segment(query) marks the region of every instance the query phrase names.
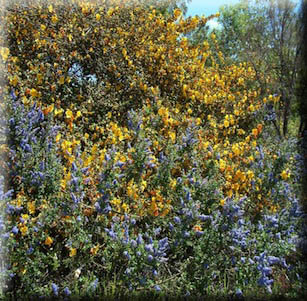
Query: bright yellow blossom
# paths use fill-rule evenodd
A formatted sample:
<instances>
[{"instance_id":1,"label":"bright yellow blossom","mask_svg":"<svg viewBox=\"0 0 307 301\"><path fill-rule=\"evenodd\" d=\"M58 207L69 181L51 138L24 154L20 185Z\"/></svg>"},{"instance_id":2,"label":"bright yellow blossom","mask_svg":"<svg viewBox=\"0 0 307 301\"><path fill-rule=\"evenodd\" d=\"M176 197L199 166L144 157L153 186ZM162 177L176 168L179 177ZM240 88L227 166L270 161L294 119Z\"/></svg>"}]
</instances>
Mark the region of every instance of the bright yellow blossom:
<instances>
[{"instance_id":1,"label":"bright yellow blossom","mask_svg":"<svg viewBox=\"0 0 307 301\"><path fill-rule=\"evenodd\" d=\"M44 244L50 247L52 245L53 241L53 240L49 235L45 240Z\"/></svg>"},{"instance_id":2,"label":"bright yellow blossom","mask_svg":"<svg viewBox=\"0 0 307 301\"><path fill-rule=\"evenodd\" d=\"M77 249L75 248L71 248L70 251L69 256L72 257L76 255L77 253Z\"/></svg>"}]
</instances>

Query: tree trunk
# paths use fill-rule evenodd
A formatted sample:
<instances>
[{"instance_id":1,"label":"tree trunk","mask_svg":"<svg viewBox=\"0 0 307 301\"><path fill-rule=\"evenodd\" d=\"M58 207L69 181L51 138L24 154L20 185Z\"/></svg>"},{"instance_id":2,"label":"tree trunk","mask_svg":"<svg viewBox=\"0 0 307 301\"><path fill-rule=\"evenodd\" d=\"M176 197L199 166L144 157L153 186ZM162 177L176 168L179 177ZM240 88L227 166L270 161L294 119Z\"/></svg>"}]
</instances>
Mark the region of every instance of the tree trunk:
<instances>
[{"instance_id":1,"label":"tree trunk","mask_svg":"<svg viewBox=\"0 0 307 301\"><path fill-rule=\"evenodd\" d=\"M283 121L283 136L285 137L287 135L288 129L288 124L290 108L290 99L289 97L285 97L284 100Z\"/></svg>"}]
</instances>

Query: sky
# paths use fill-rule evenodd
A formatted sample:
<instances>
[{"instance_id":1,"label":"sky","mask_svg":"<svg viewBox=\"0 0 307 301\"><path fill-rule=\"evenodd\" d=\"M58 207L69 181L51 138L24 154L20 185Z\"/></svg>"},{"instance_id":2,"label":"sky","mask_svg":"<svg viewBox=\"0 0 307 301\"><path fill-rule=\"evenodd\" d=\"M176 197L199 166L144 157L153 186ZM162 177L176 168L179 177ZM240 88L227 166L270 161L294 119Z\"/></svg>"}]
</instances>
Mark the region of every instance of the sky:
<instances>
[{"instance_id":1,"label":"sky","mask_svg":"<svg viewBox=\"0 0 307 301\"><path fill-rule=\"evenodd\" d=\"M239 0L192 0L192 2L188 3L188 7L187 16L192 16L199 15L199 16L203 15L208 16L212 14L216 14L218 11L220 6L228 4L231 5L236 4L240 2Z\"/></svg>"},{"instance_id":2,"label":"sky","mask_svg":"<svg viewBox=\"0 0 307 301\"><path fill-rule=\"evenodd\" d=\"M204 15L205 16L209 16L217 13L220 7L220 6L228 4L231 5L236 4L241 1L239 0L192 0L192 2L188 3L188 6L187 17L192 16L198 15L200 16ZM212 19L207 22L207 26L208 24L210 28L218 28L219 26L218 21L217 23L216 19Z\"/></svg>"},{"instance_id":3,"label":"sky","mask_svg":"<svg viewBox=\"0 0 307 301\"><path fill-rule=\"evenodd\" d=\"M240 0L192 0L188 5L187 17L192 16L198 15L200 16L204 15L205 16L209 16L213 14L216 14L219 10L220 6L225 5L232 5L236 4L240 2ZM214 20L210 20L207 24L212 28L220 26L219 25L217 21L213 19ZM302 0L293 0L294 3L296 3L300 4Z\"/></svg>"}]
</instances>

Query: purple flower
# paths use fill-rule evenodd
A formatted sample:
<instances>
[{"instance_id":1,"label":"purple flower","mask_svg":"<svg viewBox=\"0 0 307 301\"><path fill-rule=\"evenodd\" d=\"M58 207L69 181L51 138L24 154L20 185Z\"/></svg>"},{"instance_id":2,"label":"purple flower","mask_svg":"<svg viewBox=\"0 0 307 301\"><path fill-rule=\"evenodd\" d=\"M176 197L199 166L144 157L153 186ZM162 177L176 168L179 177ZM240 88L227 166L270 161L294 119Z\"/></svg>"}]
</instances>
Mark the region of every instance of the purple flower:
<instances>
[{"instance_id":1,"label":"purple flower","mask_svg":"<svg viewBox=\"0 0 307 301\"><path fill-rule=\"evenodd\" d=\"M190 237L190 233L188 231L184 231L183 236L185 238L186 238Z\"/></svg>"},{"instance_id":2,"label":"purple flower","mask_svg":"<svg viewBox=\"0 0 307 301\"><path fill-rule=\"evenodd\" d=\"M65 287L64 292L65 295L67 296L71 295L71 291L67 288L69 287Z\"/></svg>"},{"instance_id":3,"label":"purple flower","mask_svg":"<svg viewBox=\"0 0 307 301\"><path fill-rule=\"evenodd\" d=\"M255 262L250 258L248 259L250 264L254 264Z\"/></svg>"},{"instance_id":4,"label":"purple flower","mask_svg":"<svg viewBox=\"0 0 307 301\"><path fill-rule=\"evenodd\" d=\"M53 284L50 286L52 286L52 290L55 295L58 296L58 288L59 288L55 283L51 283Z\"/></svg>"},{"instance_id":5,"label":"purple flower","mask_svg":"<svg viewBox=\"0 0 307 301\"><path fill-rule=\"evenodd\" d=\"M132 247L135 248L137 247L137 242L136 241L132 239L130 242Z\"/></svg>"},{"instance_id":6,"label":"purple flower","mask_svg":"<svg viewBox=\"0 0 307 301\"><path fill-rule=\"evenodd\" d=\"M270 265L279 263L280 261L281 260L277 257L273 256L268 256L268 261Z\"/></svg>"},{"instance_id":7,"label":"purple flower","mask_svg":"<svg viewBox=\"0 0 307 301\"><path fill-rule=\"evenodd\" d=\"M148 262L152 262L154 258L153 257L150 253L147 257Z\"/></svg>"},{"instance_id":8,"label":"purple flower","mask_svg":"<svg viewBox=\"0 0 307 301\"><path fill-rule=\"evenodd\" d=\"M201 221L212 220L212 217L209 215L199 215L198 217Z\"/></svg>"},{"instance_id":9,"label":"purple flower","mask_svg":"<svg viewBox=\"0 0 307 301\"><path fill-rule=\"evenodd\" d=\"M16 101L17 97L13 89L12 89L10 93L11 96L14 101L15 99Z\"/></svg>"},{"instance_id":10,"label":"purple flower","mask_svg":"<svg viewBox=\"0 0 307 301\"><path fill-rule=\"evenodd\" d=\"M168 237L166 237L164 238L160 240L159 239L158 246L159 244L159 249L162 250L168 247Z\"/></svg>"},{"instance_id":11,"label":"purple flower","mask_svg":"<svg viewBox=\"0 0 307 301\"><path fill-rule=\"evenodd\" d=\"M153 270L153 276L156 277L158 276L158 274L157 270Z\"/></svg>"},{"instance_id":12,"label":"purple flower","mask_svg":"<svg viewBox=\"0 0 307 301\"><path fill-rule=\"evenodd\" d=\"M108 213L113 209L111 207L108 203L104 209L103 208L103 213L107 214Z\"/></svg>"},{"instance_id":13,"label":"purple flower","mask_svg":"<svg viewBox=\"0 0 307 301\"><path fill-rule=\"evenodd\" d=\"M139 232L137 239L137 244L140 245L144 243L142 242L144 242L141 234Z\"/></svg>"},{"instance_id":14,"label":"purple flower","mask_svg":"<svg viewBox=\"0 0 307 301\"><path fill-rule=\"evenodd\" d=\"M262 271L263 274L267 276L267 275L271 274L272 270L272 268L268 267L262 267L261 271Z\"/></svg>"},{"instance_id":15,"label":"purple flower","mask_svg":"<svg viewBox=\"0 0 307 301\"><path fill-rule=\"evenodd\" d=\"M98 282L98 278L97 278L91 283L91 287L95 290L97 287L99 280Z\"/></svg>"},{"instance_id":16,"label":"purple flower","mask_svg":"<svg viewBox=\"0 0 307 301\"><path fill-rule=\"evenodd\" d=\"M243 295L241 289L237 289L235 294L236 294L237 297L239 297Z\"/></svg>"},{"instance_id":17,"label":"purple flower","mask_svg":"<svg viewBox=\"0 0 307 301\"><path fill-rule=\"evenodd\" d=\"M159 292L160 290L161 292L161 289L159 285L155 285L154 288L155 290Z\"/></svg>"},{"instance_id":18,"label":"purple flower","mask_svg":"<svg viewBox=\"0 0 307 301\"><path fill-rule=\"evenodd\" d=\"M72 164L72 171L75 172L77 171L77 167L74 161Z\"/></svg>"},{"instance_id":19,"label":"purple flower","mask_svg":"<svg viewBox=\"0 0 307 301\"><path fill-rule=\"evenodd\" d=\"M174 222L178 224L182 223L181 222L180 218L176 216L174 218Z\"/></svg>"},{"instance_id":20,"label":"purple flower","mask_svg":"<svg viewBox=\"0 0 307 301\"><path fill-rule=\"evenodd\" d=\"M32 153L32 149L30 145L28 144L26 144L25 147L25 151Z\"/></svg>"},{"instance_id":21,"label":"purple flower","mask_svg":"<svg viewBox=\"0 0 307 301\"><path fill-rule=\"evenodd\" d=\"M27 250L27 254L32 254L34 250L32 246L29 246L31 247Z\"/></svg>"},{"instance_id":22,"label":"purple flower","mask_svg":"<svg viewBox=\"0 0 307 301\"><path fill-rule=\"evenodd\" d=\"M146 244L145 247L145 249L147 252L154 253L154 251L153 244Z\"/></svg>"},{"instance_id":23,"label":"purple flower","mask_svg":"<svg viewBox=\"0 0 307 301\"><path fill-rule=\"evenodd\" d=\"M15 207L13 205L9 204L7 206L6 213L9 214L13 214L15 210Z\"/></svg>"},{"instance_id":24,"label":"purple flower","mask_svg":"<svg viewBox=\"0 0 307 301\"><path fill-rule=\"evenodd\" d=\"M71 193L71 196L74 203L77 204L79 202L78 198L73 194L75 193Z\"/></svg>"},{"instance_id":25,"label":"purple flower","mask_svg":"<svg viewBox=\"0 0 307 301\"><path fill-rule=\"evenodd\" d=\"M89 167L85 167L81 169L81 172L84 174L86 174L89 169Z\"/></svg>"},{"instance_id":26,"label":"purple flower","mask_svg":"<svg viewBox=\"0 0 307 301\"><path fill-rule=\"evenodd\" d=\"M160 231L161 233L161 227L159 227L155 229L154 232L154 233L156 236L159 235Z\"/></svg>"},{"instance_id":27,"label":"purple flower","mask_svg":"<svg viewBox=\"0 0 307 301\"><path fill-rule=\"evenodd\" d=\"M121 168L126 164L124 162L118 161L117 162L115 166L119 166L117 167Z\"/></svg>"},{"instance_id":28,"label":"purple flower","mask_svg":"<svg viewBox=\"0 0 307 301\"><path fill-rule=\"evenodd\" d=\"M128 252L129 251L124 251L123 253L125 257L126 257L129 261L131 257Z\"/></svg>"},{"instance_id":29,"label":"purple flower","mask_svg":"<svg viewBox=\"0 0 307 301\"><path fill-rule=\"evenodd\" d=\"M19 231L18 227L16 226L14 226L12 230L12 233L17 234Z\"/></svg>"},{"instance_id":30,"label":"purple flower","mask_svg":"<svg viewBox=\"0 0 307 301\"><path fill-rule=\"evenodd\" d=\"M101 213L102 211L100 206L98 202L95 202L94 206L97 212Z\"/></svg>"},{"instance_id":31,"label":"purple flower","mask_svg":"<svg viewBox=\"0 0 307 301\"><path fill-rule=\"evenodd\" d=\"M45 169L45 165L44 161L41 161L39 165L39 168L42 173Z\"/></svg>"},{"instance_id":32,"label":"purple flower","mask_svg":"<svg viewBox=\"0 0 307 301\"><path fill-rule=\"evenodd\" d=\"M117 237L116 233L111 229L111 230L107 228L105 228L105 230L111 238L116 239Z\"/></svg>"},{"instance_id":33,"label":"purple flower","mask_svg":"<svg viewBox=\"0 0 307 301\"><path fill-rule=\"evenodd\" d=\"M258 281L258 284L261 286L265 286L269 289L270 289L270 285L273 283L273 279L269 279L269 278L263 275L262 275Z\"/></svg>"},{"instance_id":34,"label":"purple flower","mask_svg":"<svg viewBox=\"0 0 307 301\"><path fill-rule=\"evenodd\" d=\"M70 183L71 183L71 185L77 186L79 182L79 178L77 177L73 177Z\"/></svg>"}]
</instances>

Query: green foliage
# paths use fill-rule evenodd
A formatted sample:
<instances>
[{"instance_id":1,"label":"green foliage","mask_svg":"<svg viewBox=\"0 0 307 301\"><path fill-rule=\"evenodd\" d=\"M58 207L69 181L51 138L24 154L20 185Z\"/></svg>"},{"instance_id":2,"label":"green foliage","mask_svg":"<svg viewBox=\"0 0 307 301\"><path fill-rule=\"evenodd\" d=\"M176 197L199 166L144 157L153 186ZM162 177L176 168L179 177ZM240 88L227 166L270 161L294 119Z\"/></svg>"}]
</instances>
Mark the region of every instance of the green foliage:
<instances>
[{"instance_id":1,"label":"green foliage","mask_svg":"<svg viewBox=\"0 0 307 301\"><path fill-rule=\"evenodd\" d=\"M290 1L270 1L266 0L260 1L250 1L242 0L238 5L226 5L220 9L220 14L219 21L222 25L222 30L217 33L222 51L231 59L237 61L248 61L252 63L257 73L257 80L256 85L261 88L263 94L268 88L281 96L281 104L277 112L278 117L276 129L280 135L287 135L289 118L293 111L297 112L297 107L295 107L296 97L297 74L299 70L299 60L301 48L299 21L298 13L295 10L295 4Z\"/></svg>"},{"instance_id":2,"label":"green foliage","mask_svg":"<svg viewBox=\"0 0 307 301\"><path fill-rule=\"evenodd\" d=\"M2 298L51 297L61 299L78 296L88 298L152 295L157 298L169 295L205 297L256 294L262 298L282 292L286 296L298 296L305 287L300 278L303 270L299 260L300 250L297 245L298 234L302 226L302 214L297 197L300 187L299 173L301 166L294 139L281 141L273 135L269 124L279 100L267 91L262 96L253 84L257 75L251 63L226 63L214 33L200 45L193 45L184 35L206 24L207 18L183 19L178 8L169 14L152 7L143 8L133 0L126 2L105 0L106 8L82 2L66 7L54 7L50 4L32 8L16 6L6 13L10 48L0 47L1 58L6 64L7 85L3 94L9 108L10 119L6 121L8 137L1 149L8 158L3 164L8 174L8 187L0 186L0 206L7 215L0 219L0 234L4 241L1 252L7 254L7 263L0 277L8 279L7 286L1 293ZM78 66L83 79L71 75Z\"/></svg>"}]
</instances>

